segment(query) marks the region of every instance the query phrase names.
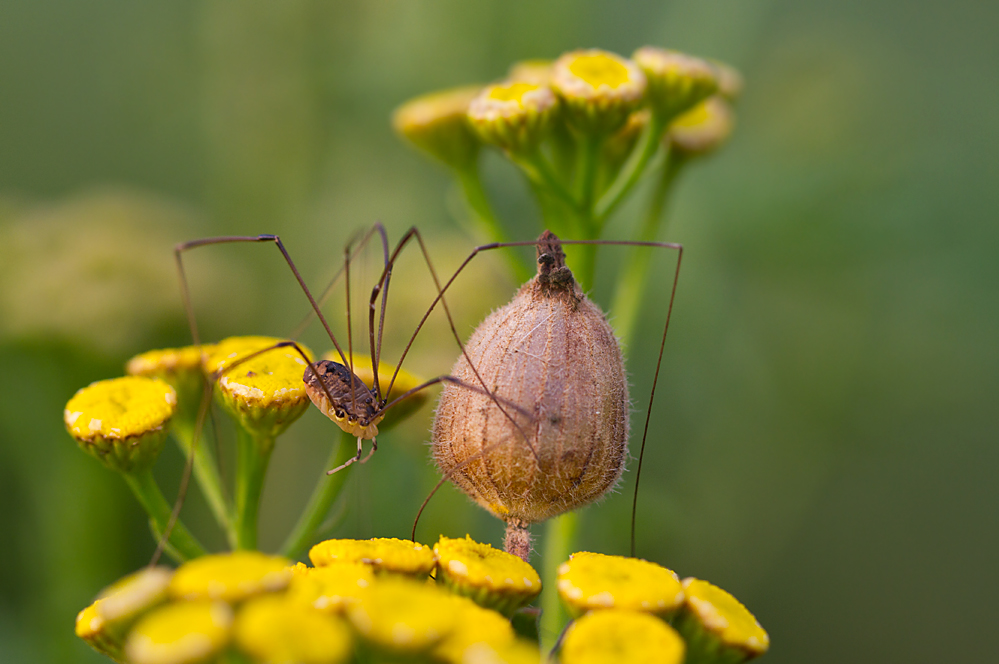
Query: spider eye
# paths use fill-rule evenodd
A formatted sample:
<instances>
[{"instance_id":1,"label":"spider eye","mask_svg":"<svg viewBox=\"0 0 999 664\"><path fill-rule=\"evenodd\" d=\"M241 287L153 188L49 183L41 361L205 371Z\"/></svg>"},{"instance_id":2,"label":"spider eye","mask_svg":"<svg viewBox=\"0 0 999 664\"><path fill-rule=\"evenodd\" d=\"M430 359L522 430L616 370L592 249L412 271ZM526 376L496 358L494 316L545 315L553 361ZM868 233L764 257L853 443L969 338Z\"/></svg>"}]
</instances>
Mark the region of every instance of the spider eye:
<instances>
[{"instance_id":1,"label":"spider eye","mask_svg":"<svg viewBox=\"0 0 999 664\"><path fill-rule=\"evenodd\" d=\"M338 409L334 411L336 417L341 419L345 417L345 412Z\"/></svg>"}]
</instances>

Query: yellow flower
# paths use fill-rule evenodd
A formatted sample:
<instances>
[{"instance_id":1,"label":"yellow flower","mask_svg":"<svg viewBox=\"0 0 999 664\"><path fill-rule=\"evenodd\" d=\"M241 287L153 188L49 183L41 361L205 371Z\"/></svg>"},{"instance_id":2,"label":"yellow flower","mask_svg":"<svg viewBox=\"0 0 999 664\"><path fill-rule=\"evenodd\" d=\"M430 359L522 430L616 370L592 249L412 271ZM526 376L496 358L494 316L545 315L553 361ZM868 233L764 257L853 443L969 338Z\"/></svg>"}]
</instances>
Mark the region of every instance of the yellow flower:
<instances>
[{"instance_id":1,"label":"yellow flower","mask_svg":"<svg viewBox=\"0 0 999 664\"><path fill-rule=\"evenodd\" d=\"M102 591L97 602L97 613L107 625L117 630L123 635L136 619L152 608L167 601L167 591L173 574L173 570L163 567L147 567L123 578Z\"/></svg>"},{"instance_id":2,"label":"yellow flower","mask_svg":"<svg viewBox=\"0 0 999 664\"><path fill-rule=\"evenodd\" d=\"M718 81L718 94L733 104L741 95L744 85L743 77L737 69L723 62L717 61L711 61L716 70Z\"/></svg>"},{"instance_id":3,"label":"yellow flower","mask_svg":"<svg viewBox=\"0 0 999 664\"><path fill-rule=\"evenodd\" d=\"M474 166L481 145L469 126L466 115L469 104L479 90L479 86L469 86L432 93L410 100L396 110L391 119L396 132L417 147L450 167L460 171L467 170Z\"/></svg>"},{"instance_id":4,"label":"yellow flower","mask_svg":"<svg viewBox=\"0 0 999 664\"><path fill-rule=\"evenodd\" d=\"M554 63L550 85L565 103L569 123L582 132L588 134L605 134L613 132L623 126L629 114L642 102L646 87L646 79L642 72L634 63L615 54L599 50L582 50L564 54Z\"/></svg>"},{"instance_id":5,"label":"yellow flower","mask_svg":"<svg viewBox=\"0 0 999 664\"><path fill-rule=\"evenodd\" d=\"M633 55L634 62L642 69L648 81L648 96L650 107L657 116L668 121L699 103L717 91L718 87L717 72L711 64L704 60L679 52L646 46L639 49Z\"/></svg>"},{"instance_id":6,"label":"yellow flower","mask_svg":"<svg viewBox=\"0 0 999 664\"><path fill-rule=\"evenodd\" d=\"M732 132L734 124L734 114L730 105L722 96L716 94L676 119L671 125L667 136L675 153L685 158L706 155L717 149L727 141Z\"/></svg>"},{"instance_id":7,"label":"yellow flower","mask_svg":"<svg viewBox=\"0 0 999 664\"><path fill-rule=\"evenodd\" d=\"M321 610L333 612L342 612L349 603L357 601L362 592L374 582L375 576L373 567L360 563L338 562L320 567L309 567L299 562L291 568L293 575L289 588L289 596L295 600Z\"/></svg>"},{"instance_id":8,"label":"yellow flower","mask_svg":"<svg viewBox=\"0 0 999 664\"><path fill-rule=\"evenodd\" d=\"M375 583L361 597L359 603L348 605L347 616L357 631L377 649L394 653L425 653L455 629L458 611L452 596L434 586L403 578L386 578Z\"/></svg>"},{"instance_id":9,"label":"yellow flower","mask_svg":"<svg viewBox=\"0 0 999 664\"><path fill-rule=\"evenodd\" d=\"M238 360L273 346L282 340L273 337L244 336L225 339L210 349L207 355L204 368L207 373L219 376L218 381L220 398L225 408L236 417L248 431L274 438L308 409L309 400L303 379L308 363L293 347L283 347L267 351L237 365ZM312 354L307 348L302 347L311 360Z\"/></svg>"},{"instance_id":10,"label":"yellow flower","mask_svg":"<svg viewBox=\"0 0 999 664\"><path fill-rule=\"evenodd\" d=\"M546 85L520 81L512 81L487 86L471 102L468 111L468 117L472 126L483 141L516 154L529 154L534 152L542 140L547 136L557 109L558 100L553 91Z\"/></svg>"},{"instance_id":11,"label":"yellow flower","mask_svg":"<svg viewBox=\"0 0 999 664\"><path fill-rule=\"evenodd\" d=\"M201 599L217 599L235 603L257 594L282 590L288 586L292 573L288 566L291 562L282 557L269 555L254 551L235 551L235 552L203 556L184 564L175 573L169 588L172 597L188 600Z\"/></svg>"},{"instance_id":12,"label":"yellow flower","mask_svg":"<svg viewBox=\"0 0 999 664\"><path fill-rule=\"evenodd\" d=\"M281 596L268 596L251 599L241 607L236 617L234 628L234 641L237 648L258 662L278 664L334 664L345 661L350 657L352 642L350 631L341 619L321 613Z\"/></svg>"},{"instance_id":13,"label":"yellow flower","mask_svg":"<svg viewBox=\"0 0 999 664\"><path fill-rule=\"evenodd\" d=\"M386 431L401 422L425 404L429 397L429 391L421 390L410 395L387 411L385 418L378 423L379 430ZM386 403L390 403L412 389L424 383L424 379L404 369L400 368L390 391L385 397ZM370 389L374 390L374 375L371 356L355 353L353 357L353 372ZM379 362L378 376L380 389L384 392L392 381L392 377L397 367L385 362ZM338 362L342 360L336 351L323 354L323 359Z\"/></svg>"},{"instance_id":14,"label":"yellow flower","mask_svg":"<svg viewBox=\"0 0 999 664\"><path fill-rule=\"evenodd\" d=\"M533 59L516 62L512 65L508 73L507 79L512 82L520 82L537 84L546 86L550 84L553 66L553 62L549 60L539 59Z\"/></svg>"},{"instance_id":15,"label":"yellow flower","mask_svg":"<svg viewBox=\"0 0 999 664\"><path fill-rule=\"evenodd\" d=\"M765 653L769 647L769 636L750 611L729 593L706 581L690 578L683 580L686 600L675 621L676 627L688 642L692 658L707 658L703 661L742 662Z\"/></svg>"},{"instance_id":16,"label":"yellow flower","mask_svg":"<svg viewBox=\"0 0 999 664\"><path fill-rule=\"evenodd\" d=\"M672 571L654 563L639 559L585 552L572 554L569 561L558 567L557 588L563 601L575 615L594 609L615 608L649 612L664 616L672 613L680 606L684 598L683 589L676 574Z\"/></svg>"},{"instance_id":17,"label":"yellow flower","mask_svg":"<svg viewBox=\"0 0 999 664\"><path fill-rule=\"evenodd\" d=\"M109 630L104 620L98 613L98 609L102 600L99 599L79 612L76 618L75 633L96 651L109 657L117 662L123 661L122 641L119 634Z\"/></svg>"},{"instance_id":18,"label":"yellow flower","mask_svg":"<svg viewBox=\"0 0 999 664\"><path fill-rule=\"evenodd\" d=\"M496 646L488 643L482 642L467 647L463 653L462 664L537 664L543 660L537 644L522 639L518 639L504 646Z\"/></svg>"},{"instance_id":19,"label":"yellow flower","mask_svg":"<svg viewBox=\"0 0 999 664\"><path fill-rule=\"evenodd\" d=\"M466 596L483 606L508 614L535 598L541 592L541 581L536 571L527 563L516 556L496 549L487 544L475 542L469 537L462 539L453 539L442 536L434 548L438 563L439 579L455 593Z\"/></svg>"},{"instance_id":20,"label":"yellow flower","mask_svg":"<svg viewBox=\"0 0 999 664\"><path fill-rule=\"evenodd\" d=\"M126 374L136 376L144 376L163 380L177 391L180 411L190 411L189 415L193 417L201 396L203 383L202 362L203 353L211 352L211 345L178 347L176 348L152 350L132 357L126 364Z\"/></svg>"},{"instance_id":21,"label":"yellow flower","mask_svg":"<svg viewBox=\"0 0 999 664\"><path fill-rule=\"evenodd\" d=\"M97 458L109 468L122 472L134 472L150 468L162 449L168 424L176 409L177 398L174 389L160 380L142 377L124 377L96 382L78 391L65 406L64 421L67 429L83 450Z\"/></svg>"},{"instance_id":22,"label":"yellow flower","mask_svg":"<svg viewBox=\"0 0 999 664\"><path fill-rule=\"evenodd\" d=\"M487 645L496 650L502 650L514 643L516 635L510 621L495 611L480 606L468 598L457 596L451 596L456 608L455 629L433 649L433 656L447 663L462 664L469 649L482 644Z\"/></svg>"},{"instance_id":23,"label":"yellow flower","mask_svg":"<svg viewBox=\"0 0 999 664\"><path fill-rule=\"evenodd\" d=\"M619 609L608 609L591 612L573 622L567 631L561 648L560 661L564 664L604 664L610 662L627 662L631 664L680 664L684 662L685 644L677 632L660 619L646 613Z\"/></svg>"},{"instance_id":24,"label":"yellow flower","mask_svg":"<svg viewBox=\"0 0 999 664\"><path fill-rule=\"evenodd\" d=\"M313 546L309 553L310 560L317 567L344 562L365 564L380 572L389 572L414 576L426 576L435 568L435 558L433 552L428 546L410 541L393 538L374 538L369 540L333 539L324 541Z\"/></svg>"},{"instance_id":25,"label":"yellow flower","mask_svg":"<svg viewBox=\"0 0 999 664\"><path fill-rule=\"evenodd\" d=\"M223 602L198 601L174 603L156 610L142 619L131 632L125 645L126 658L130 664L192 664L205 661L221 652L229 640L233 617L230 607Z\"/></svg>"}]
</instances>

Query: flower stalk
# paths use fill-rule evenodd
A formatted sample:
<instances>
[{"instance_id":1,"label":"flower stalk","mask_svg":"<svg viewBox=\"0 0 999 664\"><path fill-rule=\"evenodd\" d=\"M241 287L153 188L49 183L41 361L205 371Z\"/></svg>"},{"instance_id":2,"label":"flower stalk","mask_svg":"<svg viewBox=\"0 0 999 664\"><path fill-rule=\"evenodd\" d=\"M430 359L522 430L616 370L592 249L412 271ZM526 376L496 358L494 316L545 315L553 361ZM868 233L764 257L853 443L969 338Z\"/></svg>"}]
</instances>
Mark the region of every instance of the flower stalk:
<instances>
[{"instance_id":1,"label":"flower stalk","mask_svg":"<svg viewBox=\"0 0 999 664\"><path fill-rule=\"evenodd\" d=\"M149 516L152 530L157 539L161 538L169 526L173 510L159 488L149 467L135 472L123 472L122 477ZM205 555L207 551L178 519L172 526L168 539L168 551L181 562Z\"/></svg>"},{"instance_id":2,"label":"flower stalk","mask_svg":"<svg viewBox=\"0 0 999 664\"><path fill-rule=\"evenodd\" d=\"M254 433L240 427L237 434L237 448L234 526L237 549L252 550L257 549L259 506L267 469L275 441L274 437L260 432Z\"/></svg>"}]
</instances>

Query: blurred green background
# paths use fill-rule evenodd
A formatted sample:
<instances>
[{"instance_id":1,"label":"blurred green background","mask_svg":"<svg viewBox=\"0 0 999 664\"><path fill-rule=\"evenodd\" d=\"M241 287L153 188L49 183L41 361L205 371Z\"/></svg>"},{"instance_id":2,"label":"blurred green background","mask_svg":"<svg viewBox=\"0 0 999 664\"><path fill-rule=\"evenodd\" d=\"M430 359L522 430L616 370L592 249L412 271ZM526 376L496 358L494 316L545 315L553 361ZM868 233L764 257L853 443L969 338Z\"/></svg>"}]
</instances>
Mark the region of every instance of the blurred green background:
<instances>
[{"instance_id":1,"label":"blurred green background","mask_svg":"<svg viewBox=\"0 0 999 664\"><path fill-rule=\"evenodd\" d=\"M522 1L168 2L5 0L0 6L0 628L0 661L100 661L72 632L74 616L101 587L145 563L153 547L143 516L121 480L75 449L60 423L62 406L79 386L121 374L125 359L146 349L188 343L170 252L176 241L220 234L279 233L314 285L332 275L348 234L381 219L395 239L412 223L425 230L441 272L453 267L475 242L457 231L461 208L445 174L403 145L389 130L390 110L409 97L439 87L495 79L514 61L594 45L627 54L643 44L663 45L729 61L748 80L733 144L683 177L667 237L687 246L640 502L639 554L728 588L754 611L774 640L769 662L997 661L999 542L999 343L999 166L999 4L982 2L712 0L705 2ZM191 257L191 280L205 338L255 333L288 334L306 308L273 247L243 246L205 250ZM432 409L429 405L351 477L340 536L406 536L419 502L437 479L425 446ZM314 410L280 441L265 493L263 547L276 547L299 512L337 434ZM471 534L499 545L500 525L451 489L430 504L419 537ZM500 261L486 259L452 297L463 335L513 291ZM395 283L386 349L396 354L428 300L431 287L414 255ZM629 477L622 492L587 510L581 546L611 553L626 552ZM643 411L669 267L665 262L647 302L646 326L628 352L635 408ZM485 168L499 207L525 240L537 235L532 208L514 174L495 158ZM446 372L458 351L437 320L408 367L429 376ZM183 514L197 532L218 545L201 498L193 495ZM181 456L170 448L156 469L168 495L175 494ZM604 251L602 280L611 280L615 254ZM317 350L327 347L314 329L305 339Z\"/></svg>"}]
</instances>

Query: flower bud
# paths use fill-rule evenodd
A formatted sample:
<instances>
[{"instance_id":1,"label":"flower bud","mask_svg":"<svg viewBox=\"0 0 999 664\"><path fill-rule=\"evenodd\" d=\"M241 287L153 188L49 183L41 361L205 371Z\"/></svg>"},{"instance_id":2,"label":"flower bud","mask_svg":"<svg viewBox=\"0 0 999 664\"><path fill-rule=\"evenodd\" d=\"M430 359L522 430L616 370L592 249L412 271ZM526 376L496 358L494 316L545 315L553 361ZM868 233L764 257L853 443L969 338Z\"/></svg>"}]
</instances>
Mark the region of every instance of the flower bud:
<instances>
[{"instance_id":1,"label":"flower bud","mask_svg":"<svg viewBox=\"0 0 999 664\"><path fill-rule=\"evenodd\" d=\"M396 110L392 119L393 126L397 133L418 148L452 168L461 171L472 168L478 155L480 143L468 123L466 114L470 103L480 90L480 86L467 86L424 95L408 101Z\"/></svg>"},{"instance_id":2,"label":"flower bud","mask_svg":"<svg viewBox=\"0 0 999 664\"><path fill-rule=\"evenodd\" d=\"M194 664L207 661L221 653L229 641L233 617L231 608L226 603L203 600L169 604L151 613L142 619L131 632L125 645L126 660L131 664Z\"/></svg>"},{"instance_id":3,"label":"flower bud","mask_svg":"<svg viewBox=\"0 0 999 664\"><path fill-rule=\"evenodd\" d=\"M425 653L453 632L457 621L458 607L452 596L432 585L402 578L393 578L378 581L363 593L359 602L348 607L347 614L352 625L370 646L381 653L397 656L410 656Z\"/></svg>"},{"instance_id":4,"label":"flower bud","mask_svg":"<svg viewBox=\"0 0 999 664\"><path fill-rule=\"evenodd\" d=\"M466 345L467 356L494 397L454 384L444 385L433 428L434 458L446 477L482 506L515 528L567 512L599 498L618 481L624 466L629 419L629 399L621 352L613 331L598 307L588 300L566 266L558 238L546 230L537 243L539 274L524 285L509 304L490 315L476 330ZM452 369L452 375L476 387L479 380L463 354Z\"/></svg>"},{"instance_id":5,"label":"flower bud","mask_svg":"<svg viewBox=\"0 0 999 664\"><path fill-rule=\"evenodd\" d=\"M371 566L375 571L392 573L416 577L427 577L437 564L432 549L426 545L396 538L374 538L369 540L331 539L317 544L309 551L309 557L313 564L318 567L341 563L361 563Z\"/></svg>"},{"instance_id":6,"label":"flower bud","mask_svg":"<svg viewBox=\"0 0 999 664\"><path fill-rule=\"evenodd\" d=\"M641 70L634 63L615 54L595 49L566 53L556 60L552 70L551 86L563 101L569 123L582 133L604 135L615 131L623 126L629 114L641 104L646 88L646 80Z\"/></svg>"},{"instance_id":7,"label":"flower bud","mask_svg":"<svg viewBox=\"0 0 999 664\"><path fill-rule=\"evenodd\" d=\"M711 97L677 118L670 126L667 137L670 143L672 151L683 158L689 158L708 155L723 145L731 135L734 125L734 114L728 102L719 95Z\"/></svg>"},{"instance_id":8,"label":"flower bud","mask_svg":"<svg viewBox=\"0 0 999 664\"><path fill-rule=\"evenodd\" d=\"M292 578L288 593L293 600L309 605L318 610L334 613L341 613L352 603L358 601L360 594L374 582L375 574L373 566L352 562L337 562L317 567L309 567L300 562L291 568Z\"/></svg>"},{"instance_id":9,"label":"flower bud","mask_svg":"<svg viewBox=\"0 0 999 664\"><path fill-rule=\"evenodd\" d=\"M527 563L515 555L495 549L487 544L476 542L467 536L463 539L453 539L442 536L434 548L438 566L438 580L456 593L470 598L482 606L510 615L518 608L532 601L541 592L541 581L536 571Z\"/></svg>"},{"instance_id":10,"label":"flower bud","mask_svg":"<svg viewBox=\"0 0 999 664\"><path fill-rule=\"evenodd\" d=\"M451 600L456 607L455 629L433 648L432 654L435 660L451 664L464 664L468 659L468 649L480 644L487 645L497 650L507 649L516 643L516 636L510 621L496 611L484 608L466 597L452 596ZM538 662L540 657L536 656L531 664Z\"/></svg>"},{"instance_id":11,"label":"flower bud","mask_svg":"<svg viewBox=\"0 0 999 664\"><path fill-rule=\"evenodd\" d=\"M130 376L96 382L78 391L67 404L64 411L64 421L68 431L84 451L100 460L107 467L123 473L134 473L150 468L162 450L168 425L176 410L177 399L175 390L164 382L156 379Z\"/></svg>"},{"instance_id":12,"label":"flower bud","mask_svg":"<svg viewBox=\"0 0 999 664\"><path fill-rule=\"evenodd\" d=\"M238 610L233 630L233 638L236 648L257 662L317 664L336 664L347 661L352 653L352 638L348 628L341 618L328 615L294 602L286 597L273 595L251 599Z\"/></svg>"},{"instance_id":13,"label":"flower bud","mask_svg":"<svg viewBox=\"0 0 999 664\"><path fill-rule=\"evenodd\" d=\"M674 629L661 620L646 613L617 609L592 611L571 624L566 632L559 659L562 664L602 664L606 662L656 662L660 664L683 664L686 647L684 642Z\"/></svg>"},{"instance_id":14,"label":"flower bud","mask_svg":"<svg viewBox=\"0 0 999 664\"><path fill-rule=\"evenodd\" d=\"M585 552L572 554L568 562L562 564L558 569L557 586L560 596L573 615L579 615L592 609L615 608L649 612L665 617L671 615L684 601L684 593L677 575L671 570L645 560Z\"/></svg>"},{"instance_id":15,"label":"flower bud","mask_svg":"<svg viewBox=\"0 0 999 664\"><path fill-rule=\"evenodd\" d=\"M224 408L234 416L248 432L275 438L308 409L309 400L302 374L309 365L293 347L274 348L242 362L238 360L273 346L282 340L273 337L245 336L225 339L210 349L205 362L204 371L218 376L219 398ZM311 359L312 355L308 349L301 347Z\"/></svg>"},{"instance_id":16,"label":"flower bud","mask_svg":"<svg viewBox=\"0 0 999 664\"><path fill-rule=\"evenodd\" d=\"M545 85L525 82L506 82L485 87L470 103L468 117L473 128L483 141L515 154L532 153L549 132L551 123L557 110L557 98L550 88Z\"/></svg>"},{"instance_id":17,"label":"flower bud","mask_svg":"<svg viewBox=\"0 0 999 664\"><path fill-rule=\"evenodd\" d=\"M283 590L289 585L292 574L289 568L290 561L282 557L269 555L255 551L237 551L233 552L203 556L186 563L177 570L170 583L169 592L172 597L185 600L207 599L220 600L235 603L254 595Z\"/></svg>"},{"instance_id":18,"label":"flower bud","mask_svg":"<svg viewBox=\"0 0 999 664\"><path fill-rule=\"evenodd\" d=\"M530 83L545 86L550 84L553 66L553 62L549 60L539 59L533 59L516 62L512 65L508 73L507 80L513 82L519 82Z\"/></svg>"},{"instance_id":19,"label":"flower bud","mask_svg":"<svg viewBox=\"0 0 999 664\"><path fill-rule=\"evenodd\" d=\"M203 385L202 358L204 354L211 352L212 345L178 347L176 348L152 350L132 357L126 364L126 374L134 376L143 376L160 379L173 387L178 394L178 412L191 418L195 417L202 393Z\"/></svg>"},{"instance_id":20,"label":"flower bud","mask_svg":"<svg viewBox=\"0 0 999 664\"><path fill-rule=\"evenodd\" d=\"M650 107L657 116L668 121L699 103L718 90L717 74L714 67L705 60L679 52L646 46L637 50L633 56L634 60L644 73L648 81L648 98Z\"/></svg>"},{"instance_id":21,"label":"flower bud","mask_svg":"<svg viewBox=\"0 0 999 664\"><path fill-rule=\"evenodd\" d=\"M754 616L732 595L708 582L692 578L682 580L686 598L684 604L674 620L674 624L687 641L691 661L718 662L737 664L763 654L769 649L769 637Z\"/></svg>"}]
</instances>

